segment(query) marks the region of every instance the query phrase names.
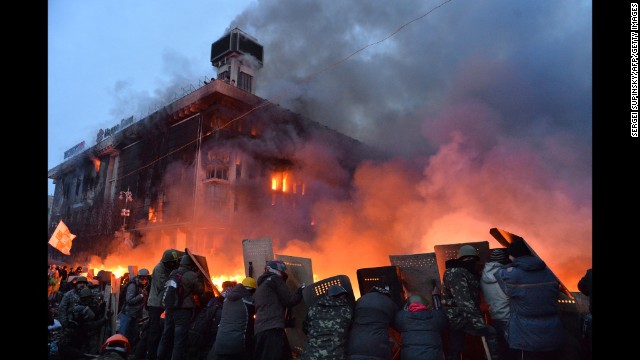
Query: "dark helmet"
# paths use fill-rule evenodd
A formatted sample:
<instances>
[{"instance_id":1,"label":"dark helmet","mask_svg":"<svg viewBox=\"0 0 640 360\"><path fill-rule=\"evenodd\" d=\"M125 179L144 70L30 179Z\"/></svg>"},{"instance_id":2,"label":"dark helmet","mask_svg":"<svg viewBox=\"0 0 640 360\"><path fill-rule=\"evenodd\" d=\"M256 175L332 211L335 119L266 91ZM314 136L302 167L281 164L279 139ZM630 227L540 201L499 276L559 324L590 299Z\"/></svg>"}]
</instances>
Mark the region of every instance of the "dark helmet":
<instances>
[{"instance_id":1,"label":"dark helmet","mask_svg":"<svg viewBox=\"0 0 640 360\"><path fill-rule=\"evenodd\" d=\"M460 259L463 257L468 256L472 256L479 257L479 255L478 250L474 247L470 245L464 245L460 247L458 251L457 258Z\"/></svg>"},{"instance_id":2,"label":"dark helmet","mask_svg":"<svg viewBox=\"0 0 640 360\"><path fill-rule=\"evenodd\" d=\"M75 279L75 283L77 284L79 283L83 283L87 284L88 282L87 278L84 276L79 276Z\"/></svg>"},{"instance_id":3,"label":"dark helmet","mask_svg":"<svg viewBox=\"0 0 640 360\"><path fill-rule=\"evenodd\" d=\"M79 293L80 300L81 299L85 299L92 296L93 293L92 290L87 287L84 287Z\"/></svg>"},{"instance_id":4,"label":"dark helmet","mask_svg":"<svg viewBox=\"0 0 640 360\"><path fill-rule=\"evenodd\" d=\"M185 254L182 258L180 262L180 265L184 265L192 267L196 265L195 264L193 260L192 260L190 256Z\"/></svg>"},{"instance_id":5,"label":"dark helmet","mask_svg":"<svg viewBox=\"0 0 640 360\"><path fill-rule=\"evenodd\" d=\"M139 270L138 275L139 276L148 276L150 275L149 270L145 269L147 268L143 268Z\"/></svg>"},{"instance_id":6,"label":"dark helmet","mask_svg":"<svg viewBox=\"0 0 640 360\"><path fill-rule=\"evenodd\" d=\"M282 272L286 272L286 265L283 261L277 260L273 260L271 261L267 261L265 267L269 269L266 269L266 270L270 269L275 270Z\"/></svg>"},{"instance_id":7,"label":"dark helmet","mask_svg":"<svg viewBox=\"0 0 640 360\"><path fill-rule=\"evenodd\" d=\"M327 295L330 296L335 297L344 294L348 294L348 293L342 286L335 284L329 287L327 291Z\"/></svg>"},{"instance_id":8,"label":"dark helmet","mask_svg":"<svg viewBox=\"0 0 640 360\"><path fill-rule=\"evenodd\" d=\"M122 354L126 357L129 355L131 348L128 339L124 335L120 334L115 334L107 339L100 349L101 354L108 350L116 351Z\"/></svg>"},{"instance_id":9,"label":"dark helmet","mask_svg":"<svg viewBox=\"0 0 640 360\"><path fill-rule=\"evenodd\" d=\"M169 250L165 250L162 256L162 262L178 262L180 259L180 257L177 250L173 249L167 249Z\"/></svg>"}]
</instances>

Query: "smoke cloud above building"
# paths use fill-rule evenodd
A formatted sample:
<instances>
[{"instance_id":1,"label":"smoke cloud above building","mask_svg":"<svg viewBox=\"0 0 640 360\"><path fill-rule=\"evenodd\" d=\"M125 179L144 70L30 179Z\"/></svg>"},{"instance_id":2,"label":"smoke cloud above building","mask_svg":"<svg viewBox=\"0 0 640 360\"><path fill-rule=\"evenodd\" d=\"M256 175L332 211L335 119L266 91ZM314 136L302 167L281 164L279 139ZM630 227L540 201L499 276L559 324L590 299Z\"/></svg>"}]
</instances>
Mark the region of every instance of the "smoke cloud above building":
<instances>
[{"instance_id":1,"label":"smoke cloud above building","mask_svg":"<svg viewBox=\"0 0 640 360\"><path fill-rule=\"evenodd\" d=\"M317 235L312 243L294 238L274 242L274 253L313 258L313 271L320 278L346 273L354 283L357 268L389 265L389 255L433 252L433 245L488 240L491 248L501 246L489 235L489 228L497 227L524 237L572 292L592 260L592 120L591 3L583 1L539 1L533 2L493 1L413 1L373 2L369 1L327 2L291 0L271 1L257 0L229 23L228 31L236 27L255 37L265 48L264 65L256 74L257 95L356 139L387 154L385 161L368 161L358 165L351 189L323 188L328 193L311 208ZM208 262L233 274L242 267L241 239L247 237L269 237L269 229L280 224L269 219L257 217L242 220L265 233L238 231L238 251L222 251ZM331 147L317 140L304 145L295 155L316 173L332 174L343 180L343 169L331 159ZM167 100L178 85L193 80L188 61L167 54L167 71L176 77L153 97L141 94L140 105Z\"/></svg>"}]
</instances>

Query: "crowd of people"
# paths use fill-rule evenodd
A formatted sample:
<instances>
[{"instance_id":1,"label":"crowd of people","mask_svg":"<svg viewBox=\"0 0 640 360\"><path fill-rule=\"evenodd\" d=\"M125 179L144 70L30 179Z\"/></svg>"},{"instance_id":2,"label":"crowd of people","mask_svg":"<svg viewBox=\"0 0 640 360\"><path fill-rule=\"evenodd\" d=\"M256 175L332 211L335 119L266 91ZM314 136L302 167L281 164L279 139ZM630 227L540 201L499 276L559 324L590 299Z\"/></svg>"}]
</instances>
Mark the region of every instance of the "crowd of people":
<instances>
[{"instance_id":1,"label":"crowd of people","mask_svg":"<svg viewBox=\"0 0 640 360\"><path fill-rule=\"evenodd\" d=\"M410 294L402 305L393 300L389 281L382 277L354 303L349 301L350 292L335 283L310 304L301 329L307 337L301 353L292 352L287 336L286 310L302 302L304 283L292 293L287 286L287 267L283 261L268 261L258 279L248 277L239 282L224 282L219 297L207 288L207 281L192 258L173 249L166 250L151 274L147 269L140 269L121 290L124 295L123 307L118 310L118 329L110 329L111 311L105 305L99 286L76 274L71 282L65 268L49 267L50 327L59 331L59 338L51 342L56 349L50 352L50 359L65 359L234 360L287 360L295 357L307 360L373 360L462 359L468 351L466 339L476 337L482 341L483 359L561 359L565 335L558 308L560 289L558 280L539 257L535 256L521 239L516 239L506 248L493 249L487 262L481 267L479 251L471 245L460 246L456 258L447 261L443 277L441 302L420 294ZM585 332L585 359L590 359L591 333L591 305ZM579 290L591 298L591 268L579 283ZM168 302L165 288L169 284L175 286L179 302ZM488 311L482 311L482 301L488 305Z\"/></svg>"}]
</instances>

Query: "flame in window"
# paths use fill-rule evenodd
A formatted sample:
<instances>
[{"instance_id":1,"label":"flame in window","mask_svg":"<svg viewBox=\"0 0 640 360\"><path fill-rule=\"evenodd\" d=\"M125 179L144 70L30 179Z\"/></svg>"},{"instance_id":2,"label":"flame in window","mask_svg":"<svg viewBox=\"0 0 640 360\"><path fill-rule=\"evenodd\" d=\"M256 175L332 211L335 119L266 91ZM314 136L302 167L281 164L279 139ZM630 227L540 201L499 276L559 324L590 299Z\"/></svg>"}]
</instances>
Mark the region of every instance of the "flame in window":
<instances>
[{"instance_id":1,"label":"flame in window","mask_svg":"<svg viewBox=\"0 0 640 360\"><path fill-rule=\"evenodd\" d=\"M288 190L287 183L288 173L284 172L282 176L282 190L283 192L287 192Z\"/></svg>"},{"instance_id":2,"label":"flame in window","mask_svg":"<svg viewBox=\"0 0 640 360\"><path fill-rule=\"evenodd\" d=\"M92 158L92 162L93 162L96 173L99 172L100 164L100 159L96 158Z\"/></svg>"},{"instance_id":3,"label":"flame in window","mask_svg":"<svg viewBox=\"0 0 640 360\"><path fill-rule=\"evenodd\" d=\"M153 206L149 206L148 217L148 221L152 223L155 223L157 219L155 210Z\"/></svg>"}]
</instances>

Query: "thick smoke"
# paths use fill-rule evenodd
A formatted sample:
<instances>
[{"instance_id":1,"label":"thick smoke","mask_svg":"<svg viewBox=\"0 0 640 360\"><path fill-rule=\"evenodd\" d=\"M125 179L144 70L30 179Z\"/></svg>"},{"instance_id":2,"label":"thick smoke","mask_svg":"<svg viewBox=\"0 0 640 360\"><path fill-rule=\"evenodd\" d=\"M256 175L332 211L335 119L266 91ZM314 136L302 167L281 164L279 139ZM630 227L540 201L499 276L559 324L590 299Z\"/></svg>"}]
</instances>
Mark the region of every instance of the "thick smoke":
<instances>
[{"instance_id":1,"label":"thick smoke","mask_svg":"<svg viewBox=\"0 0 640 360\"><path fill-rule=\"evenodd\" d=\"M489 240L491 248L500 246L489 234L490 227L498 227L524 237L570 289L575 289L577 281L591 264L591 5L585 1L527 3L504 1L474 2L450 1L415 22L410 22L443 2L402 1L384 4L367 1L328 2L292 1L259 1L236 18L228 28L238 27L255 37L265 48L264 66L257 75L257 94L266 98L277 98L280 104L357 139L393 154L398 160L382 164L366 163L357 170L355 198L348 201L329 200L314 208L320 236L316 243L291 242L277 252L313 258L314 273L324 277L347 272L353 280L356 268L389 265L388 254L431 252L436 244ZM388 40L367 48L342 62L345 57L386 37L409 22Z\"/></svg>"},{"instance_id":2,"label":"thick smoke","mask_svg":"<svg viewBox=\"0 0 640 360\"><path fill-rule=\"evenodd\" d=\"M375 2L360 0L345 2L323 2L304 0L258 1L232 21L228 29L238 27L257 39L265 48L264 67L256 72L257 94L390 154L389 162L365 162L358 167L349 199L336 195L332 186L325 187L328 195L312 209L318 237L313 243L292 239L274 242L274 253L311 258L317 279L346 273L355 285L357 268L389 265L388 255L431 252L436 244L488 240L491 248L501 246L488 233L493 226L523 236L570 290L576 290L578 280L591 265L592 212L591 115L591 4L583 1L552 1L518 2L499 0L476 2L450 0L440 7L441 1L413 1ZM248 237L268 237L269 230L280 223L258 217L245 220L258 232L238 234L237 251L224 251L225 244L217 244L220 254L208 260L222 273L233 274L242 268L240 239ZM333 161L311 161L316 155L329 160L331 152L318 143L309 143L296 155L317 173L342 174ZM188 66L183 66L178 73L188 78ZM376 43L401 29L382 43Z\"/></svg>"}]
</instances>

